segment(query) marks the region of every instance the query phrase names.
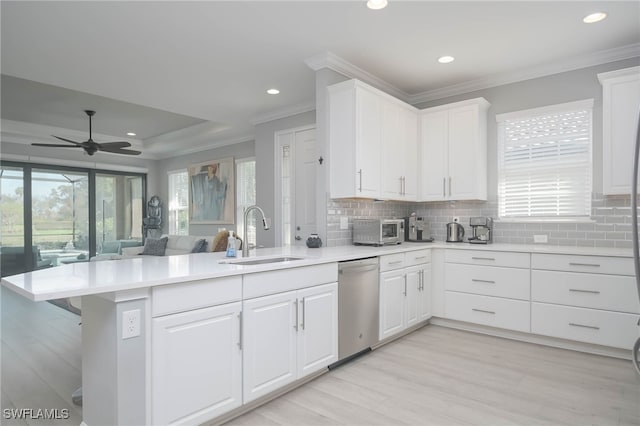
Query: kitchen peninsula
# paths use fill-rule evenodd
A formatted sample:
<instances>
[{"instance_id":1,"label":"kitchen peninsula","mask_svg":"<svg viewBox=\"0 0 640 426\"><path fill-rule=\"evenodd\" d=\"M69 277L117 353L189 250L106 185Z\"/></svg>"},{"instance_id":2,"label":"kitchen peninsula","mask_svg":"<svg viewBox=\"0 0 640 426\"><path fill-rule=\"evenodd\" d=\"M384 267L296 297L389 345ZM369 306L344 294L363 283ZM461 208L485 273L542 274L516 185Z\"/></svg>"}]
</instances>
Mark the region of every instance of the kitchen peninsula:
<instances>
[{"instance_id":1,"label":"kitchen peninsula","mask_svg":"<svg viewBox=\"0 0 640 426\"><path fill-rule=\"evenodd\" d=\"M637 304L624 305L628 297L631 256L630 250L496 244L479 247L466 244L403 244L396 246L374 247L342 246L316 249L296 248L261 249L251 255L260 260L278 257L302 258L296 260L248 265L230 264L221 252L79 263L3 278L1 284L33 301L82 296L83 419L85 425L199 423L237 414L327 371L326 367L337 360L337 278L339 261L378 256L382 265L399 256L419 250L429 251L431 314L443 325L456 326L526 340L528 335L539 342L628 358L627 341L633 341ZM543 286L552 281L597 286L605 302L566 299L561 303L553 299L553 290ZM564 321L563 314L590 315L597 311L600 331L583 328L565 331L562 327L549 327L549 321ZM502 280L509 280L522 274L521 289L504 289ZM496 289L473 290L479 280L494 281ZM614 296L608 296L608 288L615 288ZM508 315L525 315L515 321ZM403 335L398 332L383 343ZM424 320L405 332L424 325Z\"/></svg>"}]
</instances>

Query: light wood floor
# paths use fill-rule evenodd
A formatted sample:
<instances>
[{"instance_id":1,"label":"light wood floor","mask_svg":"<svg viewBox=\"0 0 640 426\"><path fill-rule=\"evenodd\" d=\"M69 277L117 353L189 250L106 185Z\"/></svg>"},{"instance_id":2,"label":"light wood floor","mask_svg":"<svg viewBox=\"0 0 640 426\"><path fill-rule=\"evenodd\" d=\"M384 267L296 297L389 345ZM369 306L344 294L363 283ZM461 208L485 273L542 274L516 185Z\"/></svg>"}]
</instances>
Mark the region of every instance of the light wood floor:
<instances>
[{"instance_id":1,"label":"light wood floor","mask_svg":"<svg viewBox=\"0 0 640 426\"><path fill-rule=\"evenodd\" d=\"M265 405L230 422L226 426L261 425L608 425L640 425L640 377L636 376L630 362L502 339L434 326L428 326L337 369ZM68 408L72 417L65 421L28 421L32 425L57 424L79 425L82 410L71 403L71 394L80 383L80 336L77 317L48 303L32 303L2 288L2 408ZM28 424L24 422L1 419L2 425Z\"/></svg>"}]
</instances>

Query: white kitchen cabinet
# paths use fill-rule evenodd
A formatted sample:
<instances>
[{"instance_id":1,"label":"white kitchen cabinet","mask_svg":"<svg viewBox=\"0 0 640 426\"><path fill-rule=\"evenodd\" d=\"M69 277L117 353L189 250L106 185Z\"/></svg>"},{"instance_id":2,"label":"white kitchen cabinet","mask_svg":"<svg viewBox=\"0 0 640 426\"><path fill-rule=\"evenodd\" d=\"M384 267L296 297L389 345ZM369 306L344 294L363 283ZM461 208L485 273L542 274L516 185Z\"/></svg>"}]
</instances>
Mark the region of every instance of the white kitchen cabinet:
<instances>
[{"instance_id":1,"label":"white kitchen cabinet","mask_svg":"<svg viewBox=\"0 0 640 426\"><path fill-rule=\"evenodd\" d=\"M412 326L431 318L431 309L430 296L431 292L430 261L429 251L422 250L414 252L384 256L380 257L381 270L380 279L380 323L379 336L380 340L393 336Z\"/></svg>"},{"instance_id":2,"label":"white kitchen cabinet","mask_svg":"<svg viewBox=\"0 0 640 426\"><path fill-rule=\"evenodd\" d=\"M466 200L487 200L487 111L490 105L483 97L466 101L425 109L419 112L420 140L419 144L419 162L420 186L418 201Z\"/></svg>"},{"instance_id":3,"label":"white kitchen cabinet","mask_svg":"<svg viewBox=\"0 0 640 426\"><path fill-rule=\"evenodd\" d=\"M243 301L243 385L244 403L254 400L307 375L326 367L338 359L337 294L337 282Z\"/></svg>"},{"instance_id":4,"label":"white kitchen cabinet","mask_svg":"<svg viewBox=\"0 0 640 426\"><path fill-rule=\"evenodd\" d=\"M445 316L449 319L530 333L531 326L530 317L530 254L481 250L460 250L450 249L445 252L444 282L445 298Z\"/></svg>"},{"instance_id":5,"label":"white kitchen cabinet","mask_svg":"<svg viewBox=\"0 0 640 426\"><path fill-rule=\"evenodd\" d=\"M417 113L415 109L399 101L386 99L383 105L382 138L382 152L380 169L381 173L381 199L416 201L418 180L417 167Z\"/></svg>"},{"instance_id":6,"label":"white kitchen cabinet","mask_svg":"<svg viewBox=\"0 0 640 426\"><path fill-rule=\"evenodd\" d=\"M349 80L329 87L329 98L330 194L331 198L369 198L403 200L415 200L417 195L417 109L383 92L357 80Z\"/></svg>"},{"instance_id":7,"label":"white kitchen cabinet","mask_svg":"<svg viewBox=\"0 0 640 426\"><path fill-rule=\"evenodd\" d=\"M632 67L619 70L598 74L598 78L603 87L603 191L604 195L623 194L628 195L631 191L631 180L633 169L633 152L637 129L640 109L640 67Z\"/></svg>"},{"instance_id":8,"label":"white kitchen cabinet","mask_svg":"<svg viewBox=\"0 0 640 426\"><path fill-rule=\"evenodd\" d=\"M241 302L237 302L218 306L205 308L159 317L152 319L152 424L166 424L183 423L196 424L218 416L242 405L242 353L240 345L240 324Z\"/></svg>"}]
</instances>

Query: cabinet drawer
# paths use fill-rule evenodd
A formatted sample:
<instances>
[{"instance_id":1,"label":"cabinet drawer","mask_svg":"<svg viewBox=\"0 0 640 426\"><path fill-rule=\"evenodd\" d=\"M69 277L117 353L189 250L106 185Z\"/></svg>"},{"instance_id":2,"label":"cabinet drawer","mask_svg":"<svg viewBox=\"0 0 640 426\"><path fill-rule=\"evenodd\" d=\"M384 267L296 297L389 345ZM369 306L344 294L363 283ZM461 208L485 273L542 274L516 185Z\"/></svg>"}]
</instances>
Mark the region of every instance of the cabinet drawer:
<instances>
[{"instance_id":1,"label":"cabinet drawer","mask_svg":"<svg viewBox=\"0 0 640 426\"><path fill-rule=\"evenodd\" d=\"M445 294L445 317L451 319L480 324L499 328L510 329L525 332L530 332L530 303L524 301L446 291Z\"/></svg>"},{"instance_id":2,"label":"cabinet drawer","mask_svg":"<svg viewBox=\"0 0 640 426\"><path fill-rule=\"evenodd\" d=\"M380 272L397 269L403 268L405 265L405 253L396 253L398 254L385 255L379 257L380 265Z\"/></svg>"},{"instance_id":3,"label":"cabinet drawer","mask_svg":"<svg viewBox=\"0 0 640 426\"><path fill-rule=\"evenodd\" d=\"M602 274L610 274L634 276L633 258L594 256L570 255L542 254L532 254L532 269L538 269L577 272L584 272Z\"/></svg>"},{"instance_id":4,"label":"cabinet drawer","mask_svg":"<svg viewBox=\"0 0 640 426\"><path fill-rule=\"evenodd\" d=\"M531 330L534 333L549 336L620 348L631 349L638 333L637 320L637 315L582 308L536 303L532 303Z\"/></svg>"},{"instance_id":5,"label":"cabinet drawer","mask_svg":"<svg viewBox=\"0 0 640 426\"><path fill-rule=\"evenodd\" d=\"M483 295L494 296L516 299L529 300L530 294L530 278L528 269L493 267L462 264L447 263L445 266L445 289L456 291Z\"/></svg>"},{"instance_id":6,"label":"cabinet drawer","mask_svg":"<svg viewBox=\"0 0 640 426\"><path fill-rule=\"evenodd\" d=\"M530 268L530 253L525 253L503 252L480 250L454 250L450 249L445 251L445 262L483 265L509 267L518 268Z\"/></svg>"},{"instance_id":7,"label":"cabinet drawer","mask_svg":"<svg viewBox=\"0 0 640 426\"><path fill-rule=\"evenodd\" d=\"M640 313L640 305L638 298L636 285L634 277L614 275L591 274L553 271L532 270L532 301L608 310L635 313Z\"/></svg>"},{"instance_id":8,"label":"cabinet drawer","mask_svg":"<svg viewBox=\"0 0 640 426\"><path fill-rule=\"evenodd\" d=\"M161 286L152 287L152 316L154 317L206 307L219 305L230 302L239 301L242 299L242 276L234 276L221 278L188 282Z\"/></svg>"},{"instance_id":9,"label":"cabinet drawer","mask_svg":"<svg viewBox=\"0 0 640 426\"><path fill-rule=\"evenodd\" d=\"M405 259L404 257L405 266L413 266L421 264L429 263L431 260L431 252L428 248L424 250L412 251L405 253Z\"/></svg>"}]
</instances>

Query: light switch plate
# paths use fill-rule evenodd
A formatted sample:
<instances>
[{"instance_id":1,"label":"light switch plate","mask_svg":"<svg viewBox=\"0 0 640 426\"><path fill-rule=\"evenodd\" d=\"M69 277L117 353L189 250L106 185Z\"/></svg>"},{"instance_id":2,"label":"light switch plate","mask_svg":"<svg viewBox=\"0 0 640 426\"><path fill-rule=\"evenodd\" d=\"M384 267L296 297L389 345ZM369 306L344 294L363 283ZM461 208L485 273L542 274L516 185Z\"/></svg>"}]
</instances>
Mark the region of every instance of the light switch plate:
<instances>
[{"instance_id":1,"label":"light switch plate","mask_svg":"<svg viewBox=\"0 0 640 426\"><path fill-rule=\"evenodd\" d=\"M534 243L547 243L548 241L548 236L545 234L541 234L543 235L534 235Z\"/></svg>"}]
</instances>

